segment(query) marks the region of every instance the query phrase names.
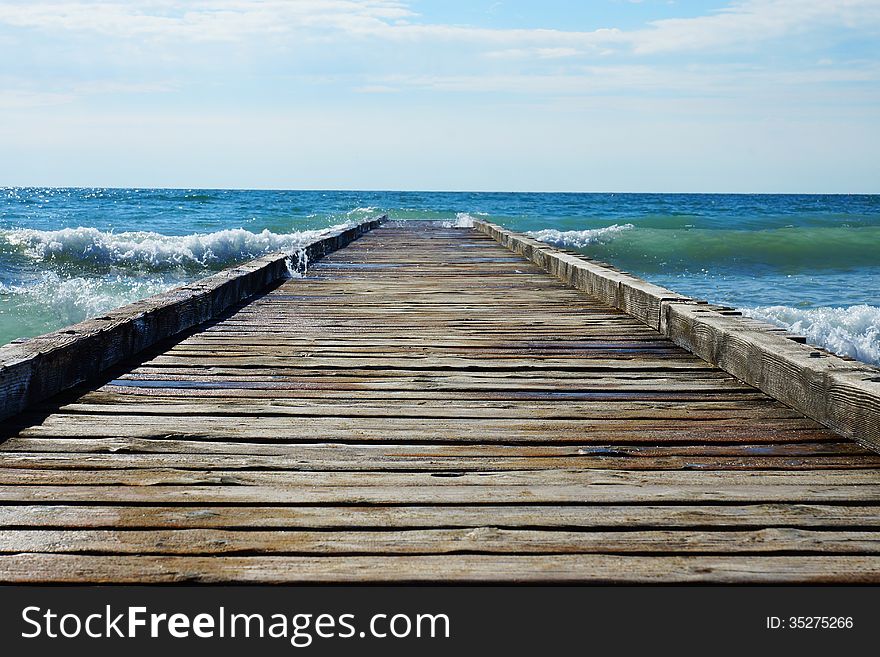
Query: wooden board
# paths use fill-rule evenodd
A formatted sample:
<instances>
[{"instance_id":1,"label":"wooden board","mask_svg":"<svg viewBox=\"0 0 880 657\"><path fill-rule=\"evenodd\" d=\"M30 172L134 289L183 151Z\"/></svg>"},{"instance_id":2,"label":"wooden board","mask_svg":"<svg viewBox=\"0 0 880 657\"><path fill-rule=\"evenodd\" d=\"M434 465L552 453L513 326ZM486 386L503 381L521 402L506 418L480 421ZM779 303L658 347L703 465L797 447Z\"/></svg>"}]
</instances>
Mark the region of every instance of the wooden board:
<instances>
[{"instance_id":1,"label":"wooden board","mask_svg":"<svg viewBox=\"0 0 880 657\"><path fill-rule=\"evenodd\" d=\"M305 278L292 279L172 342L162 343L99 379L38 405L7 423L7 439L0 447L0 582L391 582L482 581L577 582L880 582L880 457L703 361L620 309L569 287L479 232L433 226L379 228L313 265ZM647 287L630 295L635 311L658 314Z\"/></svg>"}]
</instances>

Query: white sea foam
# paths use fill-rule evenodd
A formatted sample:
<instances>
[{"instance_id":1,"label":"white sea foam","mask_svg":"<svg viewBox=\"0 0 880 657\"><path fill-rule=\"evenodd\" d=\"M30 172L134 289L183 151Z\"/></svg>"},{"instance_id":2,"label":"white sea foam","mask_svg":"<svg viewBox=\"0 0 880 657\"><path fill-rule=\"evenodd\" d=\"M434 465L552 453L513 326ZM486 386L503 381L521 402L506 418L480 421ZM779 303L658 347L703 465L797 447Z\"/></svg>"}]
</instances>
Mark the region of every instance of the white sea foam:
<instances>
[{"instance_id":1,"label":"white sea foam","mask_svg":"<svg viewBox=\"0 0 880 657\"><path fill-rule=\"evenodd\" d=\"M326 232L345 226L341 224L327 229L304 231L281 234L266 230L256 233L241 229L230 229L209 233L178 236L169 236L151 232L107 232L84 227L47 231L27 229L0 230L0 246L5 243L35 260L143 268L155 270L172 269L178 267L219 267L273 252L288 251L296 248Z\"/></svg>"},{"instance_id":2,"label":"white sea foam","mask_svg":"<svg viewBox=\"0 0 880 657\"><path fill-rule=\"evenodd\" d=\"M566 247L581 248L591 244L606 242L621 233L634 228L633 224L613 225L601 228L571 231L560 231L556 229L546 229L526 233L535 239L547 243Z\"/></svg>"},{"instance_id":3,"label":"white sea foam","mask_svg":"<svg viewBox=\"0 0 880 657\"><path fill-rule=\"evenodd\" d=\"M457 212L455 221L447 221L443 222L443 226L447 228L473 228L476 217L471 214L464 212ZM479 215L484 213L475 213Z\"/></svg>"},{"instance_id":4,"label":"white sea foam","mask_svg":"<svg viewBox=\"0 0 880 657\"><path fill-rule=\"evenodd\" d=\"M802 309L783 306L766 306L741 309L744 315L776 324L806 337L808 342L837 354L848 356L869 364L880 365L880 307L863 304L840 308L824 307Z\"/></svg>"},{"instance_id":5,"label":"white sea foam","mask_svg":"<svg viewBox=\"0 0 880 657\"><path fill-rule=\"evenodd\" d=\"M37 280L28 284L12 285L0 285L0 297L6 297L6 301L15 305L19 314L35 319L41 318L54 324L72 324L142 298L162 292L182 283L178 280L166 280L161 278L137 276L89 277L63 277L53 272L43 272Z\"/></svg>"}]
</instances>

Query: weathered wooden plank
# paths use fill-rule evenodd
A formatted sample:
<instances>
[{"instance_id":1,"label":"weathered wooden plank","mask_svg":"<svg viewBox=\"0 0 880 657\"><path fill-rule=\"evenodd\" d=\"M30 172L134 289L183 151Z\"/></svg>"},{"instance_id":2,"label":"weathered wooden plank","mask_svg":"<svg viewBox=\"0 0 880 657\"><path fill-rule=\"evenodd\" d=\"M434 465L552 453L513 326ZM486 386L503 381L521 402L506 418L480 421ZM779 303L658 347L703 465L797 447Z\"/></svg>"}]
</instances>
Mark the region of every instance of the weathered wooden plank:
<instances>
[{"instance_id":1,"label":"weathered wooden plank","mask_svg":"<svg viewBox=\"0 0 880 657\"><path fill-rule=\"evenodd\" d=\"M823 429L794 426L789 428L771 423L740 429L734 426L670 421L658 427L650 421L632 421L601 426L585 421L574 426L564 426L563 421L531 422L519 420L489 422L477 420L456 421L452 419L427 423L399 420L360 424L355 417L347 425L342 420L318 425L315 417L304 423L292 420L277 422L237 421L233 418L174 418L173 422L156 421L108 422L106 416L99 416L93 421L72 414L63 420L51 416L38 425L28 426L16 434L23 437L174 438L217 440L296 442L343 442L404 443L419 442L527 444L570 444L591 443L612 444L718 442L778 442L839 441Z\"/></svg>"},{"instance_id":2,"label":"weathered wooden plank","mask_svg":"<svg viewBox=\"0 0 880 657\"><path fill-rule=\"evenodd\" d=\"M284 554L348 555L457 554L465 553L498 554L616 554L639 553L675 554L761 554L765 553L880 554L880 531L855 531L840 529L829 531L794 528L775 528L745 531L648 530L642 531L580 531L512 529L485 526L463 529L427 529L387 531L237 531L210 529L152 530L0 530L0 553L67 553L157 555Z\"/></svg>"},{"instance_id":3,"label":"weathered wooden plank","mask_svg":"<svg viewBox=\"0 0 880 657\"><path fill-rule=\"evenodd\" d=\"M164 417L136 414L115 414L55 413L36 426L23 431L22 435L37 435L57 429L68 429L80 432L95 429L109 429L116 432L141 426L161 431L165 423L173 421L176 431L194 433L206 430L234 431L250 435L260 435L269 432L289 437L301 433L307 437L324 432L348 432L366 430L410 431L414 434L426 432L426 422L421 417L397 415L393 416L348 414L336 416L316 415L301 423L296 416L256 416L248 418L246 426L242 426L242 418L233 414L211 416L209 420L196 416L178 414ZM692 417L649 417L617 418L598 415L584 418L462 417L430 417L432 426L427 430L434 433L483 431L488 434L503 432L562 434L578 431L584 433L637 430L660 432L667 429L732 431L746 433L733 425L730 418ZM798 418L750 418L754 426L747 431L817 431L823 435L831 435L810 420Z\"/></svg>"},{"instance_id":4,"label":"weathered wooden plank","mask_svg":"<svg viewBox=\"0 0 880 657\"><path fill-rule=\"evenodd\" d=\"M343 399L355 392L357 399L458 400L513 401L533 400L548 401L645 401L710 402L725 398L737 402L766 402L768 398L760 392L742 391L726 391L723 398L718 391L702 391L680 392L656 391L579 390L559 390L551 387L533 388L528 386L500 388L486 385L469 388L464 386L400 387L378 386L371 388L367 386L358 387L342 384L335 388L330 379L316 379L297 381L295 385L276 384L257 382L240 385L235 381L199 382L182 382L178 387L166 382L134 383L117 379L113 383L95 388L102 393L159 398L288 399Z\"/></svg>"},{"instance_id":5,"label":"weathered wooden plank","mask_svg":"<svg viewBox=\"0 0 880 657\"><path fill-rule=\"evenodd\" d=\"M457 555L453 560L447 555L314 557L251 557L91 556L28 553L17 555L0 556L0 581L11 583L115 582L120 583L193 583L420 582L467 581L478 582L685 583L689 582L740 583L880 583L880 556L722 556L654 557L611 555Z\"/></svg>"},{"instance_id":6,"label":"weathered wooden plank","mask_svg":"<svg viewBox=\"0 0 880 657\"><path fill-rule=\"evenodd\" d=\"M491 338L484 335L431 336L417 335L402 335L398 337L384 337L377 335L361 336L336 333L325 335L315 335L294 333L265 335L260 332L258 327L231 335L213 331L203 331L182 339L178 344L194 350L215 350L233 346L252 348L262 348L280 346L289 348L344 349L350 351L373 351L381 349L404 350L458 350L471 352L492 349L499 351L536 348L577 349L597 343L627 340L633 343L652 342L657 339L656 332L646 327L622 325L616 322L592 328L587 324L582 325L579 334L547 336L534 339L522 336L518 339Z\"/></svg>"},{"instance_id":7,"label":"weathered wooden plank","mask_svg":"<svg viewBox=\"0 0 880 657\"><path fill-rule=\"evenodd\" d=\"M138 386L131 381L276 382L292 383L312 381L336 381L344 383L378 383L417 386L435 381L449 386L470 387L489 384L499 386L526 388L530 385L539 385L547 388L555 385L561 390L590 390L594 389L649 390L664 389L719 392L730 391L742 394L750 394L755 400L766 399L755 390L729 380L710 371L647 369L623 368L617 376L613 376L609 368L598 368L563 370L484 370L449 368L441 369L411 367L381 368L374 367L352 368L290 367L280 365L261 367L257 366L194 364L185 366L144 365L122 374L111 382L112 385Z\"/></svg>"},{"instance_id":8,"label":"weathered wooden plank","mask_svg":"<svg viewBox=\"0 0 880 657\"><path fill-rule=\"evenodd\" d=\"M456 486L428 485L421 486L375 485L349 486L331 485L263 486L214 483L212 474L201 477L209 484L198 484L195 477L178 475L179 485L174 484L171 476L164 476L158 485L76 485L26 484L0 485L0 502L35 503L218 504L270 505L275 504L514 504L565 503L580 504L616 503L706 503L739 502L757 503L776 502L805 503L880 503L880 485L818 484L813 485L783 484L778 485L744 484L715 489L694 481L686 484L617 484L586 486L576 485L476 485L469 483Z\"/></svg>"},{"instance_id":9,"label":"weathered wooden plank","mask_svg":"<svg viewBox=\"0 0 880 657\"><path fill-rule=\"evenodd\" d=\"M299 448L286 455L225 455L221 460L216 453L183 454L179 453L149 454L89 454L57 452L50 454L35 454L7 453L2 460L3 468L52 469L141 469L166 468L208 470L341 471L345 470L374 471L404 470L408 471L451 472L568 469L667 470L815 470L847 468L854 469L880 469L880 455L789 457L770 456L730 457L708 456L660 456L640 457L625 455L524 456L488 455L469 456L464 453L455 454L432 445L419 445L391 454L377 450L350 450L341 445L330 448Z\"/></svg>"},{"instance_id":10,"label":"weathered wooden plank","mask_svg":"<svg viewBox=\"0 0 880 657\"><path fill-rule=\"evenodd\" d=\"M196 506L136 506L83 504L63 505L46 503L0 506L0 528L135 528L146 529L225 528L328 529L381 528L494 527L635 529L656 528L705 528L832 527L880 529L880 507L872 505L775 504L675 505L554 505L368 506Z\"/></svg>"},{"instance_id":11,"label":"weathered wooden plank","mask_svg":"<svg viewBox=\"0 0 880 657\"><path fill-rule=\"evenodd\" d=\"M299 383L324 382L342 385L379 386L392 386L413 388L426 387L433 383L451 388L470 389L491 386L495 389L535 388L582 391L598 390L628 392L654 392L658 391L720 393L728 391L741 394L754 394L752 389L725 379L677 376L668 378L662 375L640 377L579 376L580 372L559 373L558 377L553 376L556 372L524 373L503 371L497 372L458 372L427 370L382 369L373 375L370 368L351 370L328 369L323 371L309 370L305 373L294 370L283 371L269 368L245 367L229 373L219 368L162 370L158 367L151 371L135 370L112 381L112 385L136 387L172 387L174 382L215 383L261 383L295 385Z\"/></svg>"},{"instance_id":12,"label":"weathered wooden plank","mask_svg":"<svg viewBox=\"0 0 880 657\"><path fill-rule=\"evenodd\" d=\"M588 359L538 358L506 358L488 359L457 357L431 356L394 357L388 358L379 357L369 358L360 357L336 358L311 355L302 361L303 356L277 356L273 354L227 356L219 353L208 358L178 357L169 353L158 356L146 362L146 366L184 366L191 363L208 362L215 366L260 367L276 367L280 366L318 368L414 368L432 370L465 370L488 371L501 369L514 371L533 370L562 370L579 371L595 367ZM729 387L745 388L742 383L730 378L726 383ZM655 356L657 366L668 367L668 363ZM621 358L627 358L626 354L621 354Z\"/></svg>"},{"instance_id":13,"label":"weathered wooden plank","mask_svg":"<svg viewBox=\"0 0 880 657\"><path fill-rule=\"evenodd\" d=\"M232 440L205 441L201 440L181 440L168 438L148 439L127 437L109 438L34 438L14 437L3 444L3 453L10 455L28 453L35 455L68 454L156 454L286 456L302 454L303 458L316 459L320 453L325 459L328 452L341 461L345 454L368 454L375 458L381 455L427 459L448 456L452 458L480 457L484 458L499 457L548 458L604 456L632 459L651 459L699 457L737 457L757 460L773 457L792 459L814 456L833 456L864 460L859 462L875 462L878 456L851 442L819 441L803 443L795 442L767 443L734 442L667 444L619 444L525 445L476 443L472 444L440 443L399 444L354 442L350 443L239 442Z\"/></svg>"},{"instance_id":14,"label":"weathered wooden plank","mask_svg":"<svg viewBox=\"0 0 880 657\"><path fill-rule=\"evenodd\" d=\"M310 487L396 487L400 489L415 487L445 488L474 487L571 487L585 490L619 486L629 487L685 486L694 485L721 489L743 487L849 486L855 496L865 492L870 496L880 489L880 469L832 469L817 471L776 472L772 471L653 471L598 469L562 469L459 473L455 476L438 476L430 472L371 472L349 471L330 472L318 471L198 471L169 468L130 470L54 470L15 468L0 468L0 485L71 485L158 486L185 485Z\"/></svg>"},{"instance_id":15,"label":"weathered wooden plank","mask_svg":"<svg viewBox=\"0 0 880 657\"><path fill-rule=\"evenodd\" d=\"M50 408L65 413L120 415L137 414L141 416L160 415L197 415L251 417L416 417L425 419L462 418L604 419L610 420L649 419L656 418L706 420L804 420L802 415L783 406L710 402L693 402L687 405L659 402L606 402L599 404L576 401L563 403L463 401L442 400L414 403L403 400L369 400L349 399L344 402L336 400L279 400L243 403L239 400L229 400L219 403L214 400L167 399L158 404L153 399L114 395L114 401L83 397L72 403Z\"/></svg>"}]
</instances>

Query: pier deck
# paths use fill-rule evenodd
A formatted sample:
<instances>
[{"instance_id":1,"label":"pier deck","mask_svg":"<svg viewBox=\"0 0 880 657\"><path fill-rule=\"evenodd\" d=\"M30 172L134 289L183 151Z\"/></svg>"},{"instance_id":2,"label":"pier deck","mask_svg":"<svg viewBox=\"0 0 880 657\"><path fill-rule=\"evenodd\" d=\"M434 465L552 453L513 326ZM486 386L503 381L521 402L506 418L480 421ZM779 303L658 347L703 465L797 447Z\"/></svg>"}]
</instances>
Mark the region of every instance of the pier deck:
<instances>
[{"instance_id":1,"label":"pier deck","mask_svg":"<svg viewBox=\"0 0 880 657\"><path fill-rule=\"evenodd\" d=\"M144 352L98 381L69 391L4 422L9 437L0 447L0 582L310 582L423 581L726 582L879 582L880 573L880 457L689 353L637 319L579 292L474 229L389 227L374 230L311 266L306 277L290 279L196 329Z\"/></svg>"}]
</instances>

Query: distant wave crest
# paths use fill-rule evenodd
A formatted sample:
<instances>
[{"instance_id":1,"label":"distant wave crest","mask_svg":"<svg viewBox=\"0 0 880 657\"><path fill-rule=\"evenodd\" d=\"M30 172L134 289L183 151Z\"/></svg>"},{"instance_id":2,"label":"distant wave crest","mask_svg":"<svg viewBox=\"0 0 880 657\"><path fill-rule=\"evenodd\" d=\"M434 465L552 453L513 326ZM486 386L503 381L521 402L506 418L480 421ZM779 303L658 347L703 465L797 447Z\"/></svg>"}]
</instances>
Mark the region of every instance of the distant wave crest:
<instances>
[{"instance_id":1,"label":"distant wave crest","mask_svg":"<svg viewBox=\"0 0 880 657\"><path fill-rule=\"evenodd\" d=\"M603 243L623 232L634 228L633 224L616 224L602 228L568 231L562 231L555 229L546 229L526 233L535 239L546 243L573 248L582 248L592 244Z\"/></svg>"},{"instance_id":2,"label":"distant wave crest","mask_svg":"<svg viewBox=\"0 0 880 657\"><path fill-rule=\"evenodd\" d=\"M880 307L862 304L848 307L795 308L786 306L765 306L742 309L744 315L776 324L806 337L808 342L837 354L851 357L873 365L880 365Z\"/></svg>"},{"instance_id":3,"label":"distant wave crest","mask_svg":"<svg viewBox=\"0 0 880 657\"><path fill-rule=\"evenodd\" d=\"M576 249L588 249L590 256L613 263L621 268L649 273L665 273L669 271L734 270L740 273L746 268L765 270L776 269L787 273L831 269L849 270L860 267L876 267L880 262L880 227L849 228L845 226L789 228L767 230L687 229L666 230L639 226L634 231L632 223L579 231L540 230L528 233L539 240Z\"/></svg>"},{"instance_id":4,"label":"distant wave crest","mask_svg":"<svg viewBox=\"0 0 880 657\"><path fill-rule=\"evenodd\" d=\"M268 253L294 249L328 231L343 226L339 225L327 229L303 231L281 234L266 230L256 233L241 229L230 229L209 233L178 236L169 236L151 232L110 232L84 227L48 231L29 229L16 229L0 231L0 248L11 248L35 260L85 266L105 267L110 266L143 269L157 271L175 269L220 268Z\"/></svg>"}]
</instances>

